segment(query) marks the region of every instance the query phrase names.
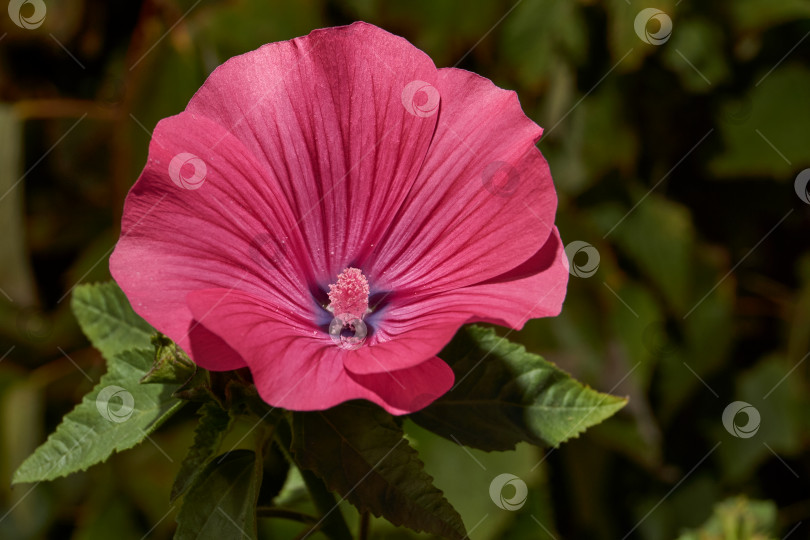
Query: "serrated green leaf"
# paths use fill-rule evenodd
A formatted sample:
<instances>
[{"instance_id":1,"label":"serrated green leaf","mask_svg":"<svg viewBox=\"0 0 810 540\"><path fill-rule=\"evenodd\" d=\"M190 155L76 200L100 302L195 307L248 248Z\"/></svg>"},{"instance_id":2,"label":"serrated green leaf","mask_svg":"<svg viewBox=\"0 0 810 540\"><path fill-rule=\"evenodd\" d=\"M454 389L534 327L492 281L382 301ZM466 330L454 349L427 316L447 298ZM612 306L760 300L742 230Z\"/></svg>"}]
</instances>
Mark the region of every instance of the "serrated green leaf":
<instances>
[{"instance_id":1,"label":"serrated green leaf","mask_svg":"<svg viewBox=\"0 0 810 540\"><path fill-rule=\"evenodd\" d=\"M194 441L182 463L171 490L170 500L173 501L190 487L219 448L223 435L230 423L231 418L228 412L219 407L215 402L207 402L202 405L198 412L200 419L195 431Z\"/></svg>"},{"instance_id":2,"label":"serrated green leaf","mask_svg":"<svg viewBox=\"0 0 810 540\"><path fill-rule=\"evenodd\" d=\"M329 489L336 491L361 510L383 517L392 523L454 539L465 538L466 531L461 518L439 489L433 485L433 479L426 473L417 453L403 436L403 432L392 416L375 406L364 402L350 402L325 411L294 413L292 450L299 466L311 470L323 479Z\"/></svg>"},{"instance_id":3,"label":"serrated green leaf","mask_svg":"<svg viewBox=\"0 0 810 540\"><path fill-rule=\"evenodd\" d=\"M259 491L261 468L253 451L241 449L224 454L222 458L213 460L207 465L184 497L183 505L177 517L178 528L174 536L175 540L192 539L204 539L220 540L227 538L257 538L256 503Z\"/></svg>"},{"instance_id":4,"label":"serrated green leaf","mask_svg":"<svg viewBox=\"0 0 810 540\"><path fill-rule=\"evenodd\" d=\"M626 399L600 393L583 385L542 357L527 352L524 347L497 336L493 330L472 326L461 330L440 355L451 365L456 376L457 386L425 409L410 416L417 423L442 436L468 446L488 451L513 449L518 442L556 446L611 416L625 405Z\"/></svg>"},{"instance_id":5,"label":"serrated green leaf","mask_svg":"<svg viewBox=\"0 0 810 540\"><path fill-rule=\"evenodd\" d=\"M133 311L126 297L115 282L79 285L74 289L71 301L71 306L82 330L91 342L102 354L109 361L120 352L132 349L152 349L151 336L155 331L151 326Z\"/></svg>"},{"instance_id":6,"label":"serrated green leaf","mask_svg":"<svg viewBox=\"0 0 810 540\"><path fill-rule=\"evenodd\" d=\"M116 353L108 362L108 371L91 392L84 397L81 403L65 416L59 426L37 450L22 463L13 476L13 483L35 482L49 480L83 470L108 458L112 453L133 447L158 427L182 405L181 401L171 396L177 385L165 385L161 384L141 385L136 382L151 368L154 352L150 349L138 349Z\"/></svg>"}]
</instances>

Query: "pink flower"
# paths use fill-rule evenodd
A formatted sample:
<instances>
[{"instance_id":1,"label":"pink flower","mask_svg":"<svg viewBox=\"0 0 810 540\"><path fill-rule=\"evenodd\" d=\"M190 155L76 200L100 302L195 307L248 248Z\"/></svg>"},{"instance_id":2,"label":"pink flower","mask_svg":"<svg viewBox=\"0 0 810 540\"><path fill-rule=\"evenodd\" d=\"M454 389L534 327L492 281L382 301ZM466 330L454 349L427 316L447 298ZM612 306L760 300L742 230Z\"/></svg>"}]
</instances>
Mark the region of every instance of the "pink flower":
<instances>
[{"instance_id":1,"label":"pink flower","mask_svg":"<svg viewBox=\"0 0 810 540\"><path fill-rule=\"evenodd\" d=\"M529 319L559 314L568 277L555 220L556 196L547 164L535 145L543 130L523 114L516 95L473 73L453 68L436 69L430 58L406 41L369 24L356 23L350 26L318 30L305 37L272 44L231 59L214 71L181 114L162 120L154 131L146 167L126 198L121 236L110 262L111 272L140 315L183 347L200 367L218 371L249 367L260 395L268 404L295 410L321 410L351 399L367 399L395 414L412 412L429 404L452 386L455 375L437 355L462 324L481 320L519 329Z\"/></svg>"}]
</instances>

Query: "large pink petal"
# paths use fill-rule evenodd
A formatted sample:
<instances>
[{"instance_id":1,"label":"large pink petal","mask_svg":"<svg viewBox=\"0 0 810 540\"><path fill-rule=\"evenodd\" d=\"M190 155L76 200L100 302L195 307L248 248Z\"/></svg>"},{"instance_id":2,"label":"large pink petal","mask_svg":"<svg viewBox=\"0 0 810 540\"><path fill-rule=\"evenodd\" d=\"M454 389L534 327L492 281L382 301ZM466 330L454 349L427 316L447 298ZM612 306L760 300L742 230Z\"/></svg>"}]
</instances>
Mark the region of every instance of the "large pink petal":
<instances>
[{"instance_id":1,"label":"large pink petal","mask_svg":"<svg viewBox=\"0 0 810 540\"><path fill-rule=\"evenodd\" d=\"M196 364L205 369L213 371L228 371L242 368L247 366L242 357L223 340L197 321L191 320L187 332L187 338L185 351L193 358Z\"/></svg>"},{"instance_id":2,"label":"large pink petal","mask_svg":"<svg viewBox=\"0 0 810 540\"><path fill-rule=\"evenodd\" d=\"M434 337L436 343L447 344L462 323L487 322L509 326L519 330L528 319L559 315L565 295L568 276L564 251L558 232L555 227L542 248L522 264L506 273L481 283L432 295L404 296L395 298L379 317L379 337L400 342L406 352L425 344L426 336ZM413 356L396 350L396 354L380 355L355 355L347 357L344 363L350 371L357 373L374 373L395 368L401 369L414 365L418 360Z\"/></svg>"},{"instance_id":3,"label":"large pink petal","mask_svg":"<svg viewBox=\"0 0 810 540\"><path fill-rule=\"evenodd\" d=\"M447 308L432 302L431 297L413 299L394 296L385 307L365 319L373 330L373 334L363 347L343 356L344 366L354 374L369 374L410 368L439 352L452 338L460 326L469 320L469 314L452 306Z\"/></svg>"},{"instance_id":4,"label":"large pink petal","mask_svg":"<svg viewBox=\"0 0 810 540\"><path fill-rule=\"evenodd\" d=\"M377 251L361 268L377 278L379 289L412 290L421 294L445 291L487 280L506 272L525 261L541 248L553 225L557 201L548 166L535 144L543 131L523 114L516 93L499 89L488 80L463 70L441 68L437 85L443 100L435 135L417 182L413 185L391 229Z\"/></svg>"},{"instance_id":5,"label":"large pink petal","mask_svg":"<svg viewBox=\"0 0 810 540\"><path fill-rule=\"evenodd\" d=\"M126 199L121 236L110 261L111 273L130 300L136 312L191 353L189 334L196 327L184 299L189 291L211 287L240 288L272 299L279 309L308 316L318 308L309 292L301 268L309 263L291 213L276 181L240 142L217 124L204 118L184 113L161 121L155 129L146 167ZM197 350L211 349L203 366L210 369L230 369L244 365L235 353L214 335L200 338Z\"/></svg>"},{"instance_id":6,"label":"large pink petal","mask_svg":"<svg viewBox=\"0 0 810 540\"><path fill-rule=\"evenodd\" d=\"M278 312L267 300L238 291L216 289L192 292L188 297L188 303L197 320L220 336L244 358L252 373L259 393L266 402L274 406L295 410L320 410L354 399L364 399L377 403L393 414L404 414L424 407L448 390L453 384L453 371L442 361L431 355L409 369L391 370L374 374L352 374L344 368L344 357L372 348L366 345L357 351L339 349L326 334Z\"/></svg>"},{"instance_id":7,"label":"large pink petal","mask_svg":"<svg viewBox=\"0 0 810 540\"><path fill-rule=\"evenodd\" d=\"M555 227L546 242L535 254L522 264L506 273L484 282L437 295L432 299L437 309L454 310L470 314L469 322L487 322L511 327L519 331L529 319L556 316L560 313L565 296L569 273L566 263L564 247Z\"/></svg>"},{"instance_id":8,"label":"large pink petal","mask_svg":"<svg viewBox=\"0 0 810 540\"><path fill-rule=\"evenodd\" d=\"M339 272L373 251L415 179L433 134L438 110L437 71L429 57L401 38L362 22L350 26L317 30L307 36L289 41L268 44L255 51L231 59L215 70L188 105L187 111L213 119L238 137L279 183L303 234L311 261L314 281L322 287L333 282Z\"/></svg>"}]
</instances>

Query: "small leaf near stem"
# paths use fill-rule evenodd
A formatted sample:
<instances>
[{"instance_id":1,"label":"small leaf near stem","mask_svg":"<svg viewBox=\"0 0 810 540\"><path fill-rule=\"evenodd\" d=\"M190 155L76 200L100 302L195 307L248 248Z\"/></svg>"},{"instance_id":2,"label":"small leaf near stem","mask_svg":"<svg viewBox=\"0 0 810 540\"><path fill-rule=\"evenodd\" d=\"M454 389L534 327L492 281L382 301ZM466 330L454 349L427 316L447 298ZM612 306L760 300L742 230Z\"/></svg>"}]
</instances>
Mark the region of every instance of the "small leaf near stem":
<instances>
[{"instance_id":1,"label":"small leaf near stem","mask_svg":"<svg viewBox=\"0 0 810 540\"><path fill-rule=\"evenodd\" d=\"M368 402L352 401L323 411L293 412L293 456L300 469L314 472L322 479L326 486L341 495L362 512L367 511L394 524L456 540L461 540L468 535L461 517L438 488L434 487L432 477L427 474L416 450L410 446L397 420L381 408Z\"/></svg>"},{"instance_id":2,"label":"small leaf near stem","mask_svg":"<svg viewBox=\"0 0 810 540\"><path fill-rule=\"evenodd\" d=\"M178 524L174 539L218 540L222 538L242 538L246 536L251 540L257 540L256 504L261 476L261 460L252 450L238 449L223 455L220 459L211 460L199 475L186 494L176 520Z\"/></svg>"},{"instance_id":3,"label":"small leaf near stem","mask_svg":"<svg viewBox=\"0 0 810 540\"><path fill-rule=\"evenodd\" d=\"M211 401L202 405L198 411L200 418L195 431L194 441L181 465L171 490L170 501L174 501L179 496L183 494L195 481L206 465L211 461L218 449L224 434L231 422L231 418L228 412L220 408L216 402Z\"/></svg>"},{"instance_id":4,"label":"small leaf near stem","mask_svg":"<svg viewBox=\"0 0 810 540\"><path fill-rule=\"evenodd\" d=\"M300 538L306 538L314 532L319 530L332 540L353 540L353 538L334 494L329 491L326 486L315 474L308 470L299 468L303 480L312 498L315 506L321 516L320 520ZM290 454L292 445L292 431L287 420L278 422L275 432L280 446L291 462L296 463Z\"/></svg>"},{"instance_id":5,"label":"small leaf near stem","mask_svg":"<svg viewBox=\"0 0 810 540\"><path fill-rule=\"evenodd\" d=\"M194 374L196 367L185 352L167 337L162 334L158 333L153 335L151 341L155 348L155 361L149 372L141 378L140 383L186 383Z\"/></svg>"}]
</instances>

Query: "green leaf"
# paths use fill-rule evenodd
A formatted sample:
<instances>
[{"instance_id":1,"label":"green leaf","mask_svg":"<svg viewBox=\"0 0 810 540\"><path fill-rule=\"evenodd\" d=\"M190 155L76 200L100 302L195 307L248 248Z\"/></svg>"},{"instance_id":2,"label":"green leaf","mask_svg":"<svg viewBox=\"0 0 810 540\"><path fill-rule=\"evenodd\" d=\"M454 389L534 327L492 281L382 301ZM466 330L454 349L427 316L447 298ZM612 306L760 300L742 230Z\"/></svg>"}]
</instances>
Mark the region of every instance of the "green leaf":
<instances>
[{"instance_id":1,"label":"green leaf","mask_svg":"<svg viewBox=\"0 0 810 540\"><path fill-rule=\"evenodd\" d=\"M13 483L45 481L86 469L92 465L104 461L114 452L132 448L158 427L181 406L182 402L171 396L177 385L139 385L136 381L146 373L152 365L153 352L150 348L119 352L108 361L108 373L104 375L94 389L84 397L82 402L66 415L58 427L38 449L22 463L13 476Z\"/></svg>"},{"instance_id":2,"label":"green leaf","mask_svg":"<svg viewBox=\"0 0 810 540\"><path fill-rule=\"evenodd\" d=\"M801 456L805 441L807 411L810 406L805 385L800 377L792 377L802 358L789 358L779 354L773 354L760 360L756 365L737 376L735 383L735 399L748 403L759 413L762 420L751 438L742 438L734 436L720 425L714 425L711 436L724 442L718 449L719 462L725 478L735 482L741 482L750 477L764 460L780 460Z\"/></svg>"},{"instance_id":3,"label":"green leaf","mask_svg":"<svg viewBox=\"0 0 810 540\"><path fill-rule=\"evenodd\" d=\"M257 538L256 503L259 491L261 468L253 451L240 449L224 454L222 458L211 461L202 472L184 497L183 505L177 517L178 528L174 536L175 540L192 539L207 539L220 540L226 538Z\"/></svg>"},{"instance_id":4,"label":"green leaf","mask_svg":"<svg viewBox=\"0 0 810 540\"><path fill-rule=\"evenodd\" d=\"M175 391L174 396L187 401L200 401L205 402L211 399L218 399L213 390L211 372L197 367L189 379L185 382Z\"/></svg>"},{"instance_id":5,"label":"green leaf","mask_svg":"<svg viewBox=\"0 0 810 540\"><path fill-rule=\"evenodd\" d=\"M616 63L618 73L625 73L637 71L642 67L646 57L655 53L657 48L641 42L634 30L634 22L640 7L635 3L629 3L625 0L609 0L603 3L607 18L607 29L608 48L612 61ZM655 4L656 8L668 14L674 14L676 4L675 0L658 0Z\"/></svg>"},{"instance_id":6,"label":"green leaf","mask_svg":"<svg viewBox=\"0 0 810 540\"><path fill-rule=\"evenodd\" d=\"M646 188L636 186L631 190L633 199L638 200L645 196L644 202L631 212L626 208L608 204L601 206L594 214L602 229L610 234L610 238L622 253L635 264L648 281L654 284L664 295L669 304L678 312L685 313L694 302L690 303L694 270L690 258L694 248L694 231L689 210L685 207L656 194L644 195Z\"/></svg>"},{"instance_id":7,"label":"green leaf","mask_svg":"<svg viewBox=\"0 0 810 540\"><path fill-rule=\"evenodd\" d=\"M554 66L571 58L581 59L586 53L588 36L583 11L577 4L563 0L543 0L515 5L515 16L505 19L500 44L504 57L509 58L521 85L528 89L541 87L547 83ZM573 100L576 96L568 96Z\"/></svg>"},{"instance_id":8,"label":"green leaf","mask_svg":"<svg viewBox=\"0 0 810 540\"><path fill-rule=\"evenodd\" d=\"M155 332L151 326L133 311L126 297L115 282L108 282L97 284L88 284L77 286L74 290L71 302L71 306L83 331L90 341L102 354L109 361L120 352L132 349L152 349L151 335Z\"/></svg>"},{"instance_id":9,"label":"green leaf","mask_svg":"<svg viewBox=\"0 0 810 540\"><path fill-rule=\"evenodd\" d=\"M403 432L392 416L375 406L364 402L351 402L325 411L294 413L292 450L299 466L311 470L323 479L329 489L336 491L359 509L383 517L392 523L454 539L465 538L466 531L460 516L433 483L433 479L426 473L417 453L403 436Z\"/></svg>"},{"instance_id":10,"label":"green leaf","mask_svg":"<svg viewBox=\"0 0 810 540\"><path fill-rule=\"evenodd\" d=\"M231 418L228 412L219 407L217 403L211 401L202 405L199 410L200 420L195 430L194 441L182 463L171 490L170 500L173 501L191 486L218 449L224 434L230 423Z\"/></svg>"},{"instance_id":11,"label":"green leaf","mask_svg":"<svg viewBox=\"0 0 810 540\"><path fill-rule=\"evenodd\" d=\"M261 487L258 499L258 506L274 506L274 501L281 493L287 483L290 472L290 463L285 454L278 445L271 442L264 451L263 472Z\"/></svg>"},{"instance_id":12,"label":"green leaf","mask_svg":"<svg viewBox=\"0 0 810 540\"><path fill-rule=\"evenodd\" d=\"M694 94L708 93L727 81L731 74L723 45L726 34L723 29L708 17L689 16L678 19L678 31L672 34L671 44L662 50L663 63L677 75L685 89Z\"/></svg>"},{"instance_id":13,"label":"green leaf","mask_svg":"<svg viewBox=\"0 0 810 540\"><path fill-rule=\"evenodd\" d=\"M181 349L171 340L163 334L156 334L152 336L151 341L156 350L154 364L148 373L141 379L140 383L187 383L195 373L196 367L185 352Z\"/></svg>"},{"instance_id":14,"label":"green leaf","mask_svg":"<svg viewBox=\"0 0 810 540\"><path fill-rule=\"evenodd\" d=\"M774 531L777 515L776 505L771 501L748 500L744 497L740 496L727 499L715 505L713 514L710 519L697 530L687 531L679 536L677 540L768 540L776 538Z\"/></svg>"},{"instance_id":15,"label":"green leaf","mask_svg":"<svg viewBox=\"0 0 810 540\"><path fill-rule=\"evenodd\" d=\"M797 172L810 165L810 156L807 152L805 127L810 121L810 102L795 92L795 88L807 88L810 83L810 70L800 63L787 61L769 73L766 68L756 75L756 83L742 100L742 106L730 107L742 110L737 119L719 124L719 139L721 151L709 163L709 174L715 177L732 179L737 181L741 178L765 176L777 180L794 179ZM726 116L732 112L727 105L723 107Z\"/></svg>"},{"instance_id":16,"label":"green leaf","mask_svg":"<svg viewBox=\"0 0 810 540\"><path fill-rule=\"evenodd\" d=\"M728 5L732 19L732 26L736 28L738 35L747 34L752 34L764 31L773 26L786 23L795 20L803 20L810 16L810 6L804 0L782 0L778 2L764 2L756 0L737 0Z\"/></svg>"},{"instance_id":17,"label":"green leaf","mask_svg":"<svg viewBox=\"0 0 810 540\"><path fill-rule=\"evenodd\" d=\"M600 393L583 385L540 356L527 352L524 347L497 336L493 330L472 326L461 330L439 356L449 362L456 376L456 387L425 409L410 416L414 421L437 434L468 446L488 451L513 449L517 443L524 441L539 445L558 445L611 416L625 405L626 399Z\"/></svg>"}]
</instances>

